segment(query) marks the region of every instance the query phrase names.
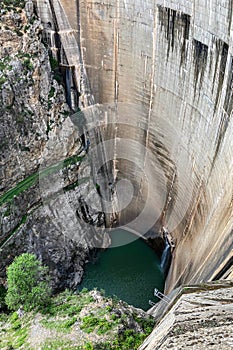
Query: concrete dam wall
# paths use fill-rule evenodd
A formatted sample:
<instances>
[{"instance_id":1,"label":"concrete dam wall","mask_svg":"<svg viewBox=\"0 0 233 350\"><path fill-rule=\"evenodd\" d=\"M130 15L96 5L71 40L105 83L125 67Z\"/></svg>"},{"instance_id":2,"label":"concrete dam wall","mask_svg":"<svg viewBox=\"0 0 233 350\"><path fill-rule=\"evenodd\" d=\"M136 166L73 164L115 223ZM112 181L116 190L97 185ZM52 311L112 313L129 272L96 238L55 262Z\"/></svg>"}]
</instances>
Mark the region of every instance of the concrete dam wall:
<instances>
[{"instance_id":1,"label":"concrete dam wall","mask_svg":"<svg viewBox=\"0 0 233 350\"><path fill-rule=\"evenodd\" d=\"M54 0L42 2L37 0L37 8L42 21L55 23L53 30L58 32L67 63L73 70L77 88L80 94L79 103L85 116L92 124L87 127L91 147L96 143L102 145L100 161L95 152L93 157L97 171L102 168L105 159L106 166L105 171L100 171L94 178L102 193L108 194L112 209L108 217L108 225L127 225L130 229L149 235L157 234L163 226L171 233L174 244L172 265L167 279L167 291L183 283L195 283L215 279L232 258L233 190L233 122L232 118L233 98L233 61L232 30L233 6L231 1L205 0L150 0L98 1L86 0L78 1ZM132 199L125 198L130 191ZM106 211L106 204L103 199L102 204ZM125 200L127 204L119 205Z\"/></svg>"}]
</instances>

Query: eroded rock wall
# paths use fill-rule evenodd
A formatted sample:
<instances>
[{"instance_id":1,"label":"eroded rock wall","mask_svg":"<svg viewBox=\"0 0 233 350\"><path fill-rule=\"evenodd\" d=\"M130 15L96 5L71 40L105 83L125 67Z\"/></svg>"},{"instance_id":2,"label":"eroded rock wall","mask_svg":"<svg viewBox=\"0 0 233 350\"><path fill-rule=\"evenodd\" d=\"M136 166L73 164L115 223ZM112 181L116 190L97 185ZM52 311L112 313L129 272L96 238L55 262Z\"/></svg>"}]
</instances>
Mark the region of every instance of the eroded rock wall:
<instances>
[{"instance_id":1,"label":"eroded rock wall","mask_svg":"<svg viewBox=\"0 0 233 350\"><path fill-rule=\"evenodd\" d=\"M66 102L65 86L56 60L44 34L44 27L37 15L32 1L13 1L1 2L0 14L1 18L0 43L0 120L1 124L0 135L0 283L5 283L6 267L13 261L14 257L26 251L35 253L50 269L54 289L74 287L80 282L83 272L83 266L92 248L105 239L102 230L104 219L96 192L91 179L91 171L86 152L78 130L69 118L71 111ZM93 209L85 205L88 198L96 205Z\"/></svg>"}]
</instances>

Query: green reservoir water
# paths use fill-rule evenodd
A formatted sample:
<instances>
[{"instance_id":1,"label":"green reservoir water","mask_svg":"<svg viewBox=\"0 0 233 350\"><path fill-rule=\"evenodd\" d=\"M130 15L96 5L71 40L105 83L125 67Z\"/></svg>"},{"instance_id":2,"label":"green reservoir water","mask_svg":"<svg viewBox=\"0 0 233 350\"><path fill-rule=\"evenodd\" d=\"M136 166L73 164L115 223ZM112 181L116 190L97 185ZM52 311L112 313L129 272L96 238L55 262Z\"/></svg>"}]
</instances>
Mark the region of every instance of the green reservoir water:
<instances>
[{"instance_id":1,"label":"green reservoir water","mask_svg":"<svg viewBox=\"0 0 233 350\"><path fill-rule=\"evenodd\" d=\"M104 289L106 297L115 295L120 299L131 305L147 310L151 307L147 301L151 300L154 302L159 301L153 295L154 287L163 293L164 283L164 279L163 274L160 268L160 263L159 259L153 250L141 239L135 239L135 235L123 230L116 230L110 233L112 242L111 247L99 253L95 262L89 262L86 266L83 281L79 287L79 291L83 288L94 289L92 288Z\"/></svg>"}]
</instances>

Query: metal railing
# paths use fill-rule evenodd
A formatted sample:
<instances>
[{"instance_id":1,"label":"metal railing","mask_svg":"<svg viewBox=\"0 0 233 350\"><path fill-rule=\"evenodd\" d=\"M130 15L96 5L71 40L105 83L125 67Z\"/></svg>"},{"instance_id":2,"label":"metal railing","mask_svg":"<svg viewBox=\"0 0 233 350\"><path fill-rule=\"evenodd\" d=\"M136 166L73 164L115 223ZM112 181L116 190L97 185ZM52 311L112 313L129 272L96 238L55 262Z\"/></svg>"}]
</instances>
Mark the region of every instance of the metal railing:
<instances>
[{"instance_id":1,"label":"metal railing","mask_svg":"<svg viewBox=\"0 0 233 350\"><path fill-rule=\"evenodd\" d=\"M168 304L170 303L171 299L170 299L165 295L162 293L156 288L154 288L154 296L158 298L162 301ZM154 301L149 300L149 305L154 306L157 304L153 302Z\"/></svg>"}]
</instances>

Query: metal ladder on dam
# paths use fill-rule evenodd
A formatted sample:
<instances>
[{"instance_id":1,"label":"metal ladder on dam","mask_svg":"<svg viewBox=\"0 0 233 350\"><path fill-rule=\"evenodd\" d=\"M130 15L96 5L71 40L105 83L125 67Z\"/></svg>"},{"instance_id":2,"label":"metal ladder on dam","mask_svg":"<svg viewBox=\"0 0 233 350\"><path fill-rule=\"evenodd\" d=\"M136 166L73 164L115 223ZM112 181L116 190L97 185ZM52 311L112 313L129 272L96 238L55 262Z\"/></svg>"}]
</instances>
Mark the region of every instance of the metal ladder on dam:
<instances>
[{"instance_id":1,"label":"metal ladder on dam","mask_svg":"<svg viewBox=\"0 0 233 350\"><path fill-rule=\"evenodd\" d=\"M170 299L165 295L162 293L156 288L154 288L154 296L158 298L162 301L168 304L170 303L171 299ZM155 303L150 300L149 301L149 305L154 306L157 304Z\"/></svg>"}]
</instances>

